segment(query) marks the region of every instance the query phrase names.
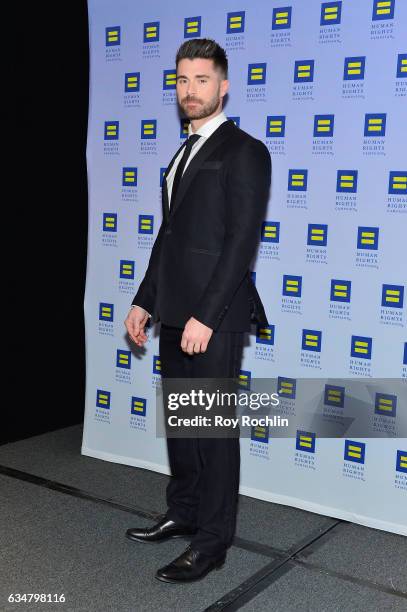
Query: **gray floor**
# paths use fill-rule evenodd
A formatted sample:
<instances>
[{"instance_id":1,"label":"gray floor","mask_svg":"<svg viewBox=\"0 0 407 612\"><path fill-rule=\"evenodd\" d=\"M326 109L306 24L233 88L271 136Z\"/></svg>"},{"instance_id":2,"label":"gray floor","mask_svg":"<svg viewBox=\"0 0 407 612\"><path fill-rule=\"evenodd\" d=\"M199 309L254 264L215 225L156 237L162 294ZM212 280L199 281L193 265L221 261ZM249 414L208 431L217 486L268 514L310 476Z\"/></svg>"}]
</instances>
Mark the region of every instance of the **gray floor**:
<instances>
[{"instance_id":1,"label":"gray floor","mask_svg":"<svg viewBox=\"0 0 407 612\"><path fill-rule=\"evenodd\" d=\"M85 457L80 454L82 427L75 426L0 447L1 530L0 535L0 610L131 612L175 609L180 611L231 610L288 612L297 610L318 612L349 611L407 610L407 538L359 526L299 510L240 496L237 534L224 567L219 571L212 572L202 581L189 585L172 585L161 583L154 578L155 570L174 558L186 547L187 540L176 540L154 545L133 543L123 537L126 528L137 525L152 525L159 514L165 512L165 488L169 477L144 470ZM7 603L9 593L65 593L66 603Z\"/></svg>"}]
</instances>

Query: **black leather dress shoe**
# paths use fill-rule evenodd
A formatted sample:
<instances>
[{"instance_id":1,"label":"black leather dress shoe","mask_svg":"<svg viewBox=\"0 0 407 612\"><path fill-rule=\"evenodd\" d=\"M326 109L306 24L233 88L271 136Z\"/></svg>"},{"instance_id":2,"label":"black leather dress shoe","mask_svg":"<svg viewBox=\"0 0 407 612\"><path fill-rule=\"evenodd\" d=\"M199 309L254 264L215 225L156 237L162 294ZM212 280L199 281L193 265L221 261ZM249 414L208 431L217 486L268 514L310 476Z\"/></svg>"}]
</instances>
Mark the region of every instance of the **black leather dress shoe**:
<instances>
[{"instance_id":1,"label":"black leather dress shoe","mask_svg":"<svg viewBox=\"0 0 407 612\"><path fill-rule=\"evenodd\" d=\"M175 522L164 517L163 519L151 528L134 528L127 530L126 537L132 540L142 542L157 542L166 540L172 538L193 535L197 530L186 526L175 523Z\"/></svg>"},{"instance_id":2,"label":"black leather dress shoe","mask_svg":"<svg viewBox=\"0 0 407 612\"><path fill-rule=\"evenodd\" d=\"M161 581L173 583L179 583L190 582L202 579L213 569L220 569L224 564L226 557L226 551L219 556L215 557L205 555L189 546L181 555L166 566L158 570L155 577Z\"/></svg>"}]
</instances>

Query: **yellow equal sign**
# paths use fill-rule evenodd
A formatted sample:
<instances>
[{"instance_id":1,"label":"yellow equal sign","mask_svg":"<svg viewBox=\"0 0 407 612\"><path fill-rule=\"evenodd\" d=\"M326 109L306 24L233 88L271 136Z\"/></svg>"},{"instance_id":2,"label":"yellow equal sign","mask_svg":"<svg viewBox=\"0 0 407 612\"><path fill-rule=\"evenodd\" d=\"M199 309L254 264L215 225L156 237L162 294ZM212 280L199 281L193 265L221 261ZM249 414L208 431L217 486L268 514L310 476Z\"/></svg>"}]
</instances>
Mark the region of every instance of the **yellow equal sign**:
<instances>
[{"instance_id":1,"label":"yellow equal sign","mask_svg":"<svg viewBox=\"0 0 407 612\"><path fill-rule=\"evenodd\" d=\"M381 118L369 118L368 121L368 131L381 131L382 127L383 119Z\"/></svg>"},{"instance_id":2,"label":"yellow equal sign","mask_svg":"<svg viewBox=\"0 0 407 612\"><path fill-rule=\"evenodd\" d=\"M308 346L312 346L317 347L318 345L318 336L316 335L310 334L306 334L305 341L306 339L305 344Z\"/></svg>"},{"instance_id":3,"label":"yellow equal sign","mask_svg":"<svg viewBox=\"0 0 407 612\"><path fill-rule=\"evenodd\" d=\"M127 87L130 88L137 88L138 84L138 77L136 76L128 76L127 79Z\"/></svg>"},{"instance_id":4,"label":"yellow equal sign","mask_svg":"<svg viewBox=\"0 0 407 612\"><path fill-rule=\"evenodd\" d=\"M341 403L342 399L342 393L340 390L332 389L328 389L328 393L327 394L328 400L332 402Z\"/></svg>"},{"instance_id":5,"label":"yellow equal sign","mask_svg":"<svg viewBox=\"0 0 407 612\"><path fill-rule=\"evenodd\" d=\"M276 238L277 236L277 227L274 225L265 225L264 228L264 237L269 238Z\"/></svg>"},{"instance_id":6,"label":"yellow equal sign","mask_svg":"<svg viewBox=\"0 0 407 612\"><path fill-rule=\"evenodd\" d=\"M161 360L157 358L155 361L155 369L157 370L161 370Z\"/></svg>"},{"instance_id":7,"label":"yellow equal sign","mask_svg":"<svg viewBox=\"0 0 407 612\"><path fill-rule=\"evenodd\" d=\"M290 394L292 393L293 385L291 382L284 381L280 381L280 388L278 391L279 394Z\"/></svg>"},{"instance_id":8,"label":"yellow equal sign","mask_svg":"<svg viewBox=\"0 0 407 612\"><path fill-rule=\"evenodd\" d=\"M317 131L320 132L325 132L330 131L331 127L331 120L329 119L318 119L317 122Z\"/></svg>"},{"instance_id":9,"label":"yellow equal sign","mask_svg":"<svg viewBox=\"0 0 407 612\"><path fill-rule=\"evenodd\" d=\"M255 437L262 438L266 438L266 428L263 426L256 426L255 429Z\"/></svg>"},{"instance_id":10,"label":"yellow equal sign","mask_svg":"<svg viewBox=\"0 0 407 612\"><path fill-rule=\"evenodd\" d=\"M339 297L347 297L347 289L348 289L346 285L335 284L334 287L334 296Z\"/></svg>"},{"instance_id":11,"label":"yellow equal sign","mask_svg":"<svg viewBox=\"0 0 407 612\"><path fill-rule=\"evenodd\" d=\"M311 237L312 241L323 241L324 239L324 230L322 229L316 228L312 228L311 231Z\"/></svg>"},{"instance_id":12,"label":"yellow equal sign","mask_svg":"<svg viewBox=\"0 0 407 612\"><path fill-rule=\"evenodd\" d=\"M129 361L129 357L128 355L123 353L119 353L119 358L118 360L120 364L128 365Z\"/></svg>"},{"instance_id":13,"label":"yellow equal sign","mask_svg":"<svg viewBox=\"0 0 407 612\"><path fill-rule=\"evenodd\" d=\"M386 302L400 303L400 295L401 294L400 290L398 290L386 289Z\"/></svg>"},{"instance_id":14,"label":"yellow equal sign","mask_svg":"<svg viewBox=\"0 0 407 612\"><path fill-rule=\"evenodd\" d=\"M143 128L145 136L146 135L150 135L154 134L154 124L150 123L146 124L144 124L144 128Z\"/></svg>"},{"instance_id":15,"label":"yellow equal sign","mask_svg":"<svg viewBox=\"0 0 407 612\"><path fill-rule=\"evenodd\" d=\"M251 80L261 80L263 77L263 68L261 67L257 67L259 68L251 68Z\"/></svg>"},{"instance_id":16,"label":"yellow equal sign","mask_svg":"<svg viewBox=\"0 0 407 612\"><path fill-rule=\"evenodd\" d=\"M300 446L306 447L308 448L312 448L312 437L301 434L299 436L299 440Z\"/></svg>"},{"instance_id":17,"label":"yellow equal sign","mask_svg":"<svg viewBox=\"0 0 407 612\"><path fill-rule=\"evenodd\" d=\"M350 175L341 175L340 182L340 186L343 188L353 188L354 184L354 176Z\"/></svg>"},{"instance_id":18,"label":"yellow equal sign","mask_svg":"<svg viewBox=\"0 0 407 612\"><path fill-rule=\"evenodd\" d=\"M392 179L392 188L395 189L403 190L407 190L407 175L405 176L394 176Z\"/></svg>"},{"instance_id":19,"label":"yellow equal sign","mask_svg":"<svg viewBox=\"0 0 407 612\"><path fill-rule=\"evenodd\" d=\"M242 24L242 16L233 16L229 18L229 28L232 29L240 28Z\"/></svg>"},{"instance_id":20,"label":"yellow equal sign","mask_svg":"<svg viewBox=\"0 0 407 612\"><path fill-rule=\"evenodd\" d=\"M153 220L146 218L142 218L140 222L140 228L143 230L150 230L151 228L151 221Z\"/></svg>"},{"instance_id":21,"label":"yellow equal sign","mask_svg":"<svg viewBox=\"0 0 407 612\"><path fill-rule=\"evenodd\" d=\"M272 334L271 329L265 328L260 328L258 337L261 339L266 340L271 340L272 336Z\"/></svg>"},{"instance_id":22,"label":"yellow equal sign","mask_svg":"<svg viewBox=\"0 0 407 612\"><path fill-rule=\"evenodd\" d=\"M105 227L112 228L116 227L115 226L115 218L113 217L105 217Z\"/></svg>"},{"instance_id":23,"label":"yellow equal sign","mask_svg":"<svg viewBox=\"0 0 407 612\"><path fill-rule=\"evenodd\" d=\"M349 62L347 65L347 72L350 76L352 74L357 75L361 73L362 62L360 61L357 61L353 62Z\"/></svg>"},{"instance_id":24,"label":"yellow equal sign","mask_svg":"<svg viewBox=\"0 0 407 612\"><path fill-rule=\"evenodd\" d=\"M368 349L369 345L368 342L364 341L360 341L356 340L354 343L354 352L357 353L368 354Z\"/></svg>"},{"instance_id":25,"label":"yellow equal sign","mask_svg":"<svg viewBox=\"0 0 407 612\"><path fill-rule=\"evenodd\" d=\"M197 21L190 21L188 22L187 23L187 33L196 33L198 32L199 22Z\"/></svg>"},{"instance_id":26,"label":"yellow equal sign","mask_svg":"<svg viewBox=\"0 0 407 612\"><path fill-rule=\"evenodd\" d=\"M280 11L276 13L275 18L275 23L279 25L286 24L288 23L288 17L289 13L286 11Z\"/></svg>"},{"instance_id":27,"label":"yellow equal sign","mask_svg":"<svg viewBox=\"0 0 407 612\"><path fill-rule=\"evenodd\" d=\"M108 395L104 393L99 393L98 398L98 403L101 404L107 405L108 403Z\"/></svg>"},{"instance_id":28,"label":"yellow equal sign","mask_svg":"<svg viewBox=\"0 0 407 612\"><path fill-rule=\"evenodd\" d=\"M338 14L338 5L331 7L325 7L324 10L324 19L325 21L329 20L333 20L337 18Z\"/></svg>"},{"instance_id":29,"label":"yellow equal sign","mask_svg":"<svg viewBox=\"0 0 407 612\"><path fill-rule=\"evenodd\" d=\"M369 232L363 231L361 234L361 244L365 244L372 245L375 243L375 233L373 232Z\"/></svg>"},{"instance_id":30,"label":"yellow equal sign","mask_svg":"<svg viewBox=\"0 0 407 612\"><path fill-rule=\"evenodd\" d=\"M308 65L303 64L305 65L299 65L297 69L298 77L301 78L309 77L311 73L311 71L310 73L311 67L308 63Z\"/></svg>"},{"instance_id":31,"label":"yellow equal sign","mask_svg":"<svg viewBox=\"0 0 407 612\"><path fill-rule=\"evenodd\" d=\"M248 386L248 375L240 373L239 376L239 382L241 385L242 386Z\"/></svg>"},{"instance_id":32,"label":"yellow equal sign","mask_svg":"<svg viewBox=\"0 0 407 612\"><path fill-rule=\"evenodd\" d=\"M291 178L291 184L294 186L304 186L304 174L293 174Z\"/></svg>"},{"instance_id":33,"label":"yellow equal sign","mask_svg":"<svg viewBox=\"0 0 407 612\"><path fill-rule=\"evenodd\" d=\"M299 282L298 280L291 279L287 279L286 282L285 291L294 292L298 292Z\"/></svg>"},{"instance_id":34,"label":"yellow equal sign","mask_svg":"<svg viewBox=\"0 0 407 612\"><path fill-rule=\"evenodd\" d=\"M391 1L387 0L385 1L377 2L376 9L376 14L389 14L391 10Z\"/></svg>"},{"instance_id":35,"label":"yellow equal sign","mask_svg":"<svg viewBox=\"0 0 407 612\"><path fill-rule=\"evenodd\" d=\"M407 468L407 455L400 455L400 457L399 464L401 468Z\"/></svg>"},{"instance_id":36,"label":"yellow equal sign","mask_svg":"<svg viewBox=\"0 0 407 612\"><path fill-rule=\"evenodd\" d=\"M132 182L134 183L136 178L135 175L135 171L125 171L125 182Z\"/></svg>"},{"instance_id":37,"label":"yellow equal sign","mask_svg":"<svg viewBox=\"0 0 407 612\"><path fill-rule=\"evenodd\" d=\"M117 42L118 40L118 30L112 30L108 32L108 42Z\"/></svg>"},{"instance_id":38,"label":"yellow equal sign","mask_svg":"<svg viewBox=\"0 0 407 612\"><path fill-rule=\"evenodd\" d=\"M401 58L400 72L407 72L407 58Z\"/></svg>"},{"instance_id":39,"label":"yellow equal sign","mask_svg":"<svg viewBox=\"0 0 407 612\"><path fill-rule=\"evenodd\" d=\"M348 445L347 455L351 457L357 458L361 458L361 447L354 445Z\"/></svg>"},{"instance_id":40,"label":"yellow equal sign","mask_svg":"<svg viewBox=\"0 0 407 612\"><path fill-rule=\"evenodd\" d=\"M111 307L104 306L103 305L101 310L102 312L102 317L105 317L110 318L111 316Z\"/></svg>"},{"instance_id":41,"label":"yellow equal sign","mask_svg":"<svg viewBox=\"0 0 407 612\"><path fill-rule=\"evenodd\" d=\"M378 406L381 411L393 412L393 400L380 397L378 402Z\"/></svg>"},{"instance_id":42,"label":"yellow equal sign","mask_svg":"<svg viewBox=\"0 0 407 612\"><path fill-rule=\"evenodd\" d=\"M152 38L156 36L157 32L157 26L148 26L150 27L146 27L145 32L146 32L145 35L146 38Z\"/></svg>"},{"instance_id":43,"label":"yellow equal sign","mask_svg":"<svg viewBox=\"0 0 407 612\"><path fill-rule=\"evenodd\" d=\"M273 132L280 133L282 130L282 120L270 120L269 123L269 133Z\"/></svg>"},{"instance_id":44,"label":"yellow equal sign","mask_svg":"<svg viewBox=\"0 0 407 612\"><path fill-rule=\"evenodd\" d=\"M106 132L108 136L115 136L117 133L117 126L113 124L108 124L106 127Z\"/></svg>"},{"instance_id":45,"label":"yellow equal sign","mask_svg":"<svg viewBox=\"0 0 407 612\"><path fill-rule=\"evenodd\" d=\"M144 411L144 401L134 400L133 404L133 408L135 411L142 412Z\"/></svg>"},{"instance_id":46,"label":"yellow equal sign","mask_svg":"<svg viewBox=\"0 0 407 612\"><path fill-rule=\"evenodd\" d=\"M132 264L122 264L122 274L127 275L132 275L133 273L133 268Z\"/></svg>"}]
</instances>

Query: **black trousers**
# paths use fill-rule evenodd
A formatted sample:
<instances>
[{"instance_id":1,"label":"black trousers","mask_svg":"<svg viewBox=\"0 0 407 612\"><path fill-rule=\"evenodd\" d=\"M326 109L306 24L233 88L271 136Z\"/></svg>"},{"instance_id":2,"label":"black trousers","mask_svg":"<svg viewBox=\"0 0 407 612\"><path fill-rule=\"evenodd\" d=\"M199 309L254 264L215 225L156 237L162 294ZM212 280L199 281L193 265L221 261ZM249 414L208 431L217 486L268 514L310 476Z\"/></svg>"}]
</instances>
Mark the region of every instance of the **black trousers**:
<instances>
[{"instance_id":1,"label":"black trousers","mask_svg":"<svg viewBox=\"0 0 407 612\"><path fill-rule=\"evenodd\" d=\"M167 437L168 456L172 475L166 493L168 509L166 514L167 518L199 529L191 541L192 547L203 553L214 555L224 552L231 543L235 532L240 470L240 442L238 436L221 438L196 437L192 438L177 438ZM238 376L241 365L244 332L214 332L204 353L189 355L180 348L183 329L169 326L162 323L159 342L162 376L173 378L233 378Z\"/></svg>"}]
</instances>

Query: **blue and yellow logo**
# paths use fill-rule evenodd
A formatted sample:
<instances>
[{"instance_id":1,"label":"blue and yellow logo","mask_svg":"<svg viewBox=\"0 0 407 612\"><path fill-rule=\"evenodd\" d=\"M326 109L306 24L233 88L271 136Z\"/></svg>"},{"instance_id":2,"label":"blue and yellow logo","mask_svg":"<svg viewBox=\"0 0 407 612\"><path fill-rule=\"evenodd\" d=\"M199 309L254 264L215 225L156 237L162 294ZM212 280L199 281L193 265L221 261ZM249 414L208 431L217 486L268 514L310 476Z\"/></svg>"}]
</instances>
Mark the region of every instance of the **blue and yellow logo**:
<instances>
[{"instance_id":1,"label":"blue and yellow logo","mask_svg":"<svg viewBox=\"0 0 407 612\"><path fill-rule=\"evenodd\" d=\"M358 226L357 243L357 249L363 249L376 250L378 249L379 231L379 227L370 227Z\"/></svg>"},{"instance_id":2,"label":"blue and yellow logo","mask_svg":"<svg viewBox=\"0 0 407 612\"><path fill-rule=\"evenodd\" d=\"M117 213L103 213L103 231L106 232L117 232Z\"/></svg>"},{"instance_id":3,"label":"blue and yellow logo","mask_svg":"<svg viewBox=\"0 0 407 612\"><path fill-rule=\"evenodd\" d=\"M201 35L201 21L202 19L200 15L196 17L190 17L184 19L184 38L199 38Z\"/></svg>"},{"instance_id":4,"label":"blue and yellow logo","mask_svg":"<svg viewBox=\"0 0 407 612\"><path fill-rule=\"evenodd\" d=\"M163 89L166 90L175 90L177 81L176 78L177 77L176 73L176 69L171 69L173 70L164 70L163 73Z\"/></svg>"},{"instance_id":5,"label":"blue and yellow logo","mask_svg":"<svg viewBox=\"0 0 407 612\"><path fill-rule=\"evenodd\" d=\"M241 11L237 12L231 12L227 13L227 25L226 32L229 34L241 33L244 32L245 24L245 11Z\"/></svg>"},{"instance_id":6,"label":"blue and yellow logo","mask_svg":"<svg viewBox=\"0 0 407 612\"><path fill-rule=\"evenodd\" d=\"M138 171L137 167L123 167L122 174L122 186L125 187L136 187L138 182Z\"/></svg>"},{"instance_id":7,"label":"blue and yellow logo","mask_svg":"<svg viewBox=\"0 0 407 612\"><path fill-rule=\"evenodd\" d=\"M291 28L292 7L281 7L273 9L272 20L272 30L288 29Z\"/></svg>"},{"instance_id":8,"label":"blue and yellow logo","mask_svg":"<svg viewBox=\"0 0 407 612\"><path fill-rule=\"evenodd\" d=\"M261 229L261 241L266 242L279 243L280 237L280 222L270 221L263 221Z\"/></svg>"},{"instance_id":9,"label":"blue and yellow logo","mask_svg":"<svg viewBox=\"0 0 407 612\"><path fill-rule=\"evenodd\" d=\"M325 247L323 246L327 246L328 229L328 225L320 224L308 224L307 245Z\"/></svg>"},{"instance_id":10,"label":"blue and yellow logo","mask_svg":"<svg viewBox=\"0 0 407 612\"><path fill-rule=\"evenodd\" d=\"M379 113L374 114L365 114L364 135L366 137L378 137L385 136L386 128L386 113Z\"/></svg>"},{"instance_id":11,"label":"blue and yellow logo","mask_svg":"<svg viewBox=\"0 0 407 612\"><path fill-rule=\"evenodd\" d=\"M106 27L105 32L105 37L106 35L105 42L106 46L119 46L121 41L121 30L120 26L115 26L113 27Z\"/></svg>"},{"instance_id":12,"label":"blue and yellow logo","mask_svg":"<svg viewBox=\"0 0 407 612\"><path fill-rule=\"evenodd\" d=\"M153 373L156 374L161 375L161 360L159 355L154 355L153 358Z\"/></svg>"},{"instance_id":13,"label":"blue and yellow logo","mask_svg":"<svg viewBox=\"0 0 407 612\"><path fill-rule=\"evenodd\" d=\"M296 399L296 379L284 377L279 376L277 383L277 392L280 397L291 399Z\"/></svg>"},{"instance_id":14,"label":"blue and yellow logo","mask_svg":"<svg viewBox=\"0 0 407 612\"><path fill-rule=\"evenodd\" d=\"M308 170L304 169L289 169L288 180L288 191L307 191L307 186Z\"/></svg>"},{"instance_id":15,"label":"blue and yellow logo","mask_svg":"<svg viewBox=\"0 0 407 612\"><path fill-rule=\"evenodd\" d=\"M382 289L382 300L381 305L384 307L399 308L403 308L404 296L404 286L399 286L387 284L383 284Z\"/></svg>"},{"instance_id":16,"label":"blue and yellow logo","mask_svg":"<svg viewBox=\"0 0 407 612\"><path fill-rule=\"evenodd\" d=\"M342 192L349 193L357 193L358 170L337 170L337 180L336 191L340 193Z\"/></svg>"},{"instance_id":17,"label":"blue and yellow logo","mask_svg":"<svg viewBox=\"0 0 407 612\"><path fill-rule=\"evenodd\" d=\"M143 30L143 43L149 43L159 41L160 27L160 22L150 22L144 23Z\"/></svg>"},{"instance_id":18,"label":"blue and yellow logo","mask_svg":"<svg viewBox=\"0 0 407 612\"><path fill-rule=\"evenodd\" d=\"M141 234L153 234L154 219L154 215L147 215L143 214L145 215L139 215L138 220L138 232Z\"/></svg>"},{"instance_id":19,"label":"blue and yellow logo","mask_svg":"<svg viewBox=\"0 0 407 612\"><path fill-rule=\"evenodd\" d=\"M131 399L131 414L139 416L146 416L147 399L139 397L134 397L134 395Z\"/></svg>"},{"instance_id":20,"label":"blue and yellow logo","mask_svg":"<svg viewBox=\"0 0 407 612\"><path fill-rule=\"evenodd\" d=\"M167 168L163 167L161 167L160 170L160 187L162 187L163 182Z\"/></svg>"},{"instance_id":21,"label":"blue and yellow logo","mask_svg":"<svg viewBox=\"0 0 407 612\"><path fill-rule=\"evenodd\" d=\"M407 78L407 54L400 54L398 55L397 64L397 75L396 73L397 78Z\"/></svg>"},{"instance_id":22,"label":"blue and yellow logo","mask_svg":"<svg viewBox=\"0 0 407 612\"><path fill-rule=\"evenodd\" d=\"M104 139L107 140L118 140L119 138L119 121L108 121L104 123Z\"/></svg>"},{"instance_id":23,"label":"blue and yellow logo","mask_svg":"<svg viewBox=\"0 0 407 612\"><path fill-rule=\"evenodd\" d=\"M326 2L322 3L321 7L320 26L339 24L341 23L341 15L342 1L337 1L335 2Z\"/></svg>"},{"instance_id":24,"label":"blue and yellow logo","mask_svg":"<svg viewBox=\"0 0 407 612\"><path fill-rule=\"evenodd\" d=\"M393 19L394 15L395 5L395 0L373 0L373 8L372 19L373 21L378 20L382 20Z\"/></svg>"},{"instance_id":25,"label":"blue and yellow logo","mask_svg":"<svg viewBox=\"0 0 407 612\"><path fill-rule=\"evenodd\" d=\"M228 120L233 121L234 125L239 128L240 126L240 117L238 116L227 116Z\"/></svg>"},{"instance_id":26,"label":"blue and yellow logo","mask_svg":"<svg viewBox=\"0 0 407 612\"><path fill-rule=\"evenodd\" d=\"M322 336L322 331L318 330L302 329L302 344L301 346L302 350L312 351L317 352L321 352Z\"/></svg>"},{"instance_id":27,"label":"blue and yellow logo","mask_svg":"<svg viewBox=\"0 0 407 612\"><path fill-rule=\"evenodd\" d=\"M246 389L250 389L251 381L251 371L241 370L240 371L238 377L238 386L241 388Z\"/></svg>"},{"instance_id":28,"label":"blue and yellow logo","mask_svg":"<svg viewBox=\"0 0 407 612\"><path fill-rule=\"evenodd\" d=\"M397 396L389 394L381 393L376 393L375 398L375 414L383 415L392 417L396 417L397 401Z\"/></svg>"},{"instance_id":29,"label":"blue and yellow logo","mask_svg":"<svg viewBox=\"0 0 407 612\"><path fill-rule=\"evenodd\" d=\"M109 409L110 409L111 399L111 393L112 392L103 390L97 389L96 401L96 405L98 408Z\"/></svg>"},{"instance_id":30,"label":"blue and yellow logo","mask_svg":"<svg viewBox=\"0 0 407 612\"><path fill-rule=\"evenodd\" d=\"M297 297L301 297L302 291L302 276L283 275L283 284L282 293L284 296Z\"/></svg>"},{"instance_id":31,"label":"blue and yellow logo","mask_svg":"<svg viewBox=\"0 0 407 612\"><path fill-rule=\"evenodd\" d=\"M180 138L183 139L187 139L189 134L189 130L190 120L186 118L181 118L180 123Z\"/></svg>"},{"instance_id":32,"label":"blue and yellow logo","mask_svg":"<svg viewBox=\"0 0 407 612\"><path fill-rule=\"evenodd\" d=\"M315 453L316 436L314 432L309 432L301 430L297 430L296 439L296 449L302 451L311 453Z\"/></svg>"},{"instance_id":33,"label":"blue and yellow logo","mask_svg":"<svg viewBox=\"0 0 407 612\"><path fill-rule=\"evenodd\" d=\"M116 367L126 369L130 369L131 367L131 351L128 351L119 349L117 350L116 361Z\"/></svg>"},{"instance_id":34,"label":"blue and yellow logo","mask_svg":"<svg viewBox=\"0 0 407 612\"><path fill-rule=\"evenodd\" d=\"M140 72L134 72L130 73L125 73L125 92L129 93L133 93L141 91L140 90Z\"/></svg>"},{"instance_id":35,"label":"blue and yellow logo","mask_svg":"<svg viewBox=\"0 0 407 612\"><path fill-rule=\"evenodd\" d=\"M295 61L294 72L294 83L308 82L312 82L314 78L314 60L301 60Z\"/></svg>"},{"instance_id":36,"label":"blue and yellow logo","mask_svg":"<svg viewBox=\"0 0 407 612\"><path fill-rule=\"evenodd\" d=\"M334 132L334 115L314 115L314 122L313 137L332 137Z\"/></svg>"},{"instance_id":37,"label":"blue and yellow logo","mask_svg":"<svg viewBox=\"0 0 407 612\"><path fill-rule=\"evenodd\" d=\"M114 318L114 304L108 303L99 303L99 320L113 322Z\"/></svg>"},{"instance_id":38,"label":"blue and yellow logo","mask_svg":"<svg viewBox=\"0 0 407 612\"><path fill-rule=\"evenodd\" d=\"M254 441L268 444L269 440L269 427L267 426L262 426L258 425L256 426L252 426L251 431L251 440Z\"/></svg>"},{"instance_id":39,"label":"blue and yellow logo","mask_svg":"<svg viewBox=\"0 0 407 612\"><path fill-rule=\"evenodd\" d=\"M407 473L407 451L399 450L397 450L396 465L396 471Z\"/></svg>"},{"instance_id":40,"label":"blue and yellow logo","mask_svg":"<svg viewBox=\"0 0 407 612\"><path fill-rule=\"evenodd\" d=\"M256 342L260 344L274 345L275 341L275 325L271 325L267 326L258 326L256 334Z\"/></svg>"},{"instance_id":41,"label":"blue and yellow logo","mask_svg":"<svg viewBox=\"0 0 407 612\"><path fill-rule=\"evenodd\" d=\"M396 195L405 194L407 193L407 171L390 171L389 176L389 182L388 193Z\"/></svg>"},{"instance_id":42,"label":"blue and yellow logo","mask_svg":"<svg viewBox=\"0 0 407 612\"><path fill-rule=\"evenodd\" d=\"M135 275L135 262L130 260L120 260L120 278L125 279L134 279Z\"/></svg>"},{"instance_id":43,"label":"blue and yellow logo","mask_svg":"<svg viewBox=\"0 0 407 612\"><path fill-rule=\"evenodd\" d=\"M334 385L326 384L324 392L324 404L328 406L332 406L342 408L344 407L345 393L345 387L338 386Z\"/></svg>"},{"instance_id":44,"label":"blue and yellow logo","mask_svg":"<svg viewBox=\"0 0 407 612\"><path fill-rule=\"evenodd\" d=\"M363 80L365 75L365 70L366 56L358 56L356 57L346 57L344 61L344 71L343 80Z\"/></svg>"},{"instance_id":45,"label":"blue and yellow logo","mask_svg":"<svg viewBox=\"0 0 407 612\"><path fill-rule=\"evenodd\" d=\"M359 463L364 465L365 459L365 443L355 441L347 439L345 440L344 453L344 460Z\"/></svg>"},{"instance_id":46,"label":"blue and yellow logo","mask_svg":"<svg viewBox=\"0 0 407 612\"><path fill-rule=\"evenodd\" d=\"M156 139L157 135L157 120L142 120L141 123L141 139Z\"/></svg>"},{"instance_id":47,"label":"blue and yellow logo","mask_svg":"<svg viewBox=\"0 0 407 612\"><path fill-rule=\"evenodd\" d=\"M407 365L407 342L404 343L403 360L403 365Z\"/></svg>"},{"instance_id":48,"label":"blue and yellow logo","mask_svg":"<svg viewBox=\"0 0 407 612\"><path fill-rule=\"evenodd\" d=\"M247 85L261 85L266 83L266 77L267 63L253 63L248 65L248 72Z\"/></svg>"},{"instance_id":49,"label":"blue and yellow logo","mask_svg":"<svg viewBox=\"0 0 407 612\"><path fill-rule=\"evenodd\" d=\"M356 358L363 359L371 359L372 353L372 337L363 337L355 335L352 335L351 340L351 356Z\"/></svg>"},{"instance_id":50,"label":"blue and yellow logo","mask_svg":"<svg viewBox=\"0 0 407 612\"><path fill-rule=\"evenodd\" d=\"M351 281L348 280L332 279L330 289L330 300L333 301L344 302L349 303L351 299Z\"/></svg>"},{"instance_id":51,"label":"blue and yellow logo","mask_svg":"<svg viewBox=\"0 0 407 612\"><path fill-rule=\"evenodd\" d=\"M285 132L286 116L267 116L266 127L266 138L279 138L285 136Z\"/></svg>"}]
</instances>

